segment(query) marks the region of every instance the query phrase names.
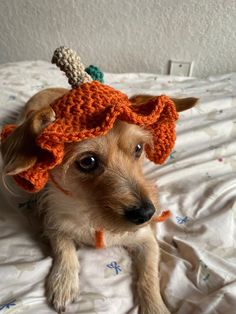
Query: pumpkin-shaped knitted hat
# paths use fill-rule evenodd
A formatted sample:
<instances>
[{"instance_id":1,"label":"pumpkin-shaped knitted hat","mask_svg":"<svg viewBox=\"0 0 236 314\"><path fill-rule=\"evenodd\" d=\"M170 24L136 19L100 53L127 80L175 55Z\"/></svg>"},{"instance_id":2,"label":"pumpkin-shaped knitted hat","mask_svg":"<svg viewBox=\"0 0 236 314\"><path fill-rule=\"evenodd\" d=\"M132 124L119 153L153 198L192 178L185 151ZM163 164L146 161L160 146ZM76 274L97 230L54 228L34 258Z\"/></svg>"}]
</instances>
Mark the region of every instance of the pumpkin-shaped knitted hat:
<instances>
[{"instance_id":1,"label":"pumpkin-shaped knitted hat","mask_svg":"<svg viewBox=\"0 0 236 314\"><path fill-rule=\"evenodd\" d=\"M153 142L145 147L147 157L152 161L160 164L164 162L171 152L175 141L175 122L178 117L174 104L167 96L163 96L155 97L143 104L136 106L130 102L127 96L111 87L103 84L97 81L92 81L91 77L85 72L78 56L70 49L61 47L56 50L52 60L66 73L73 88L67 93L52 103L51 106L56 116L56 120L44 129L36 140L36 144L40 149L41 153L33 167L19 174L14 176L17 183L26 190L32 192L36 192L43 188L48 181L49 171L62 162L64 155L64 145L67 143L77 142L91 138L104 135L110 131L117 119L138 125L151 132L153 137ZM2 133L9 133L6 128Z\"/></svg>"}]
</instances>

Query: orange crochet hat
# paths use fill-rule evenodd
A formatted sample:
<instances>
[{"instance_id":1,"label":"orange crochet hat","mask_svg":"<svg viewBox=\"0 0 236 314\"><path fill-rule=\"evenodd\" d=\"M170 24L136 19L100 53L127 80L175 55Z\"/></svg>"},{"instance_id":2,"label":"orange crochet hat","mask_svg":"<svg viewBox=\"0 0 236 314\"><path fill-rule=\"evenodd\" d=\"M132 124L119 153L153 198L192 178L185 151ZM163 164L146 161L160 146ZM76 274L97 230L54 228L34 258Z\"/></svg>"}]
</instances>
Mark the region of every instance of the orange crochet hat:
<instances>
[{"instance_id":1,"label":"orange crochet hat","mask_svg":"<svg viewBox=\"0 0 236 314\"><path fill-rule=\"evenodd\" d=\"M51 104L51 106L56 115L56 120L42 131L36 140L36 144L41 150L40 156L34 166L28 170L14 176L17 183L26 190L32 192L36 192L43 188L48 181L49 171L62 162L64 155L64 146L66 143L77 142L90 138L104 135L111 130L116 120L117 119L138 125L151 132L153 137L153 143L145 147L147 157L152 161L160 164L164 162L171 152L175 141L175 122L178 117L174 104L167 96L154 97L146 103L136 106L130 102L127 96L111 87L96 81L92 81L88 74L82 73L84 77L81 85L81 72L79 75L80 81L80 86L77 78L70 76L66 73L70 80L70 82L74 88ZM8 135L13 128L6 126L3 130L3 138ZM54 54L54 61L58 64L58 59L55 61L56 50ZM61 53L66 48L59 48ZM63 57L59 53L59 61ZM66 66L59 63L61 68ZM70 63L73 61L79 61L69 59ZM76 72L78 75L78 68Z\"/></svg>"}]
</instances>

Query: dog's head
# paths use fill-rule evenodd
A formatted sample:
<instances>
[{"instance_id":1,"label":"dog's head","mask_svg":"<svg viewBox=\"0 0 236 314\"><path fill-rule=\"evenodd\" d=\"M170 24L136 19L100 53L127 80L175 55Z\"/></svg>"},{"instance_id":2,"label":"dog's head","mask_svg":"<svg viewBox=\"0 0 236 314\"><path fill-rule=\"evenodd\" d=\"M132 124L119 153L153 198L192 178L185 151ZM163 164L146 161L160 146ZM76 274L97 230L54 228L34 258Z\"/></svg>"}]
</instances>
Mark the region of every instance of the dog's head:
<instances>
[{"instance_id":1,"label":"dog's head","mask_svg":"<svg viewBox=\"0 0 236 314\"><path fill-rule=\"evenodd\" d=\"M105 135L82 141L76 144L68 144L65 151L65 156L62 164L53 170L53 177L57 183L59 181L63 190L67 190L72 197L76 198L81 205L88 210L96 227L102 226L106 229L115 230L127 230L141 225L149 221L154 214L157 206L157 197L153 185L146 180L143 174L144 147L150 142L151 138L149 133L138 126L117 120L112 130Z\"/></svg>"},{"instance_id":2,"label":"dog's head","mask_svg":"<svg viewBox=\"0 0 236 314\"><path fill-rule=\"evenodd\" d=\"M53 181L51 185L59 189L61 193L68 192L66 197L73 197L78 203L78 211L82 207L91 217L90 221L94 224L94 228L103 228L114 231L133 230L150 222L158 206L156 189L145 177L143 173L143 163L146 145L151 145L152 138L149 132L141 127L136 125L117 120L112 128L106 135L84 140L77 143L66 143L63 162L52 171ZM32 167L40 153L35 146L35 139L42 131L45 126L53 120L53 113L47 107L29 115L25 122L15 129L9 137L3 142L2 151L5 173L11 175L15 175ZM177 102L188 109L196 102L195 98Z\"/></svg>"}]
</instances>

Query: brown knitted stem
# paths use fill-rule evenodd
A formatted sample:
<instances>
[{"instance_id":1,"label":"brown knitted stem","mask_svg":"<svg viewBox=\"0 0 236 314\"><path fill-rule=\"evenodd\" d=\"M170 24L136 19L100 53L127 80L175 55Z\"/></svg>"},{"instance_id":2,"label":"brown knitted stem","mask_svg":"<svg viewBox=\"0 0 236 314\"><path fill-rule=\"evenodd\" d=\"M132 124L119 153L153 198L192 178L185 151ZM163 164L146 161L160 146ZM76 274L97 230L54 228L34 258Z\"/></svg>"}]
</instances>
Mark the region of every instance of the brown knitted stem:
<instances>
[{"instance_id":1,"label":"brown knitted stem","mask_svg":"<svg viewBox=\"0 0 236 314\"><path fill-rule=\"evenodd\" d=\"M83 83L87 82L91 82L92 80L91 76L87 73L86 74L85 69L83 65L79 56L72 49L64 47L60 47L55 50L55 51L52 58L52 63L54 63L65 73L68 78L69 83L72 87L73 88L78 86Z\"/></svg>"}]
</instances>

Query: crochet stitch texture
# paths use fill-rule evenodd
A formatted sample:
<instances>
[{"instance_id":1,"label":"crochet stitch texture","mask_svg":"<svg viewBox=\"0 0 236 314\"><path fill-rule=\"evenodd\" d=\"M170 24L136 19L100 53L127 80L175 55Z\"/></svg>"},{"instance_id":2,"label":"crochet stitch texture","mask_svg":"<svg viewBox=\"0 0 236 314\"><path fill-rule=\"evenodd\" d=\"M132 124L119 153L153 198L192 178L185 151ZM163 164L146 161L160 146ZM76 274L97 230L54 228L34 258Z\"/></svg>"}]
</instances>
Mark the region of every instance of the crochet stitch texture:
<instances>
[{"instance_id":1,"label":"crochet stitch texture","mask_svg":"<svg viewBox=\"0 0 236 314\"><path fill-rule=\"evenodd\" d=\"M129 123L138 125L151 132L153 136L153 144L145 146L146 155L152 161L160 164L164 162L171 152L175 141L175 122L178 117L174 104L167 96L161 96L155 97L147 102L137 106L131 103L125 94L97 81L82 84L78 87L74 88L51 104L52 109L56 112L56 120L42 131L36 140L37 146L41 149L41 153L35 165L30 169L19 174L14 177L17 183L26 190L30 192L36 192L42 189L48 180L50 170L62 162L64 155L64 146L66 143L77 142L90 138L104 135L112 129L114 122L118 119ZM6 127L3 131L3 138L11 131L11 127Z\"/></svg>"}]
</instances>

